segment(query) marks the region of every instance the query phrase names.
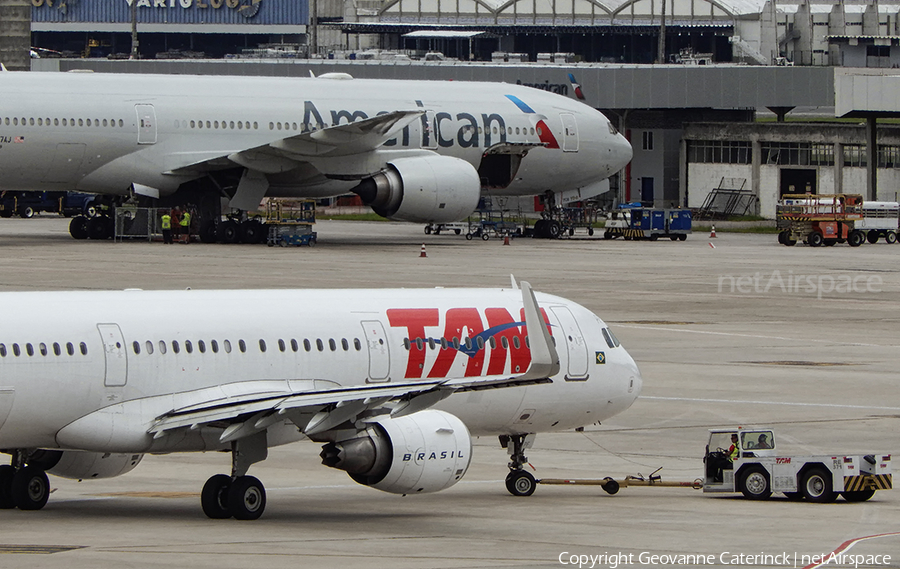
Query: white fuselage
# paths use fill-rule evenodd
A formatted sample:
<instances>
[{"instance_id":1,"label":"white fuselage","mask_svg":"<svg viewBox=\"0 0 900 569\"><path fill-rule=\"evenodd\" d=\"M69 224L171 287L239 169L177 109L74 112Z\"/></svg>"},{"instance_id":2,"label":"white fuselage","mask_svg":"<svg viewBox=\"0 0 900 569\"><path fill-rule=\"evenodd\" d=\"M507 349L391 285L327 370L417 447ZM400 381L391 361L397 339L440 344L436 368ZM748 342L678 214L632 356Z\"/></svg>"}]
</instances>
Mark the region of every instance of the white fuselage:
<instances>
[{"instance_id":1,"label":"white fuselage","mask_svg":"<svg viewBox=\"0 0 900 569\"><path fill-rule=\"evenodd\" d=\"M1 293L0 301L6 308L0 328L0 448L57 448L103 452L165 452L222 449L216 434L199 432L155 439L147 432L157 417L174 410L250 392L303 391L377 383L408 382L438 377L511 376L523 373L531 362L521 315L522 299L520 290L473 289L396 290L142 291ZM607 325L585 308L558 297L540 294L536 298L548 321L561 361L560 373L548 384L454 394L436 406L461 418L473 435L530 433L571 428L601 421L629 407L641 391L641 377L630 355L603 331ZM296 428L283 425L270 428L269 445L302 439Z\"/></svg>"},{"instance_id":2,"label":"white fuselage","mask_svg":"<svg viewBox=\"0 0 900 569\"><path fill-rule=\"evenodd\" d=\"M621 169L631 159L631 147L600 112L574 100L535 89L510 84L469 82L207 76L127 75L83 73L4 73L0 76L0 190L71 190L126 195L134 184L171 195L183 184L219 169L242 167L257 168L268 176L268 196L320 197L344 193L354 186L360 173L375 173L394 158L432 153L463 159L478 169L486 150L503 142L529 149L509 185L492 189L495 194L530 195L550 190L563 191L592 186ZM424 110L388 141L362 151L297 143L273 158L269 145L294 137L390 112ZM268 154L255 153L258 148L267 148Z\"/></svg>"}]
</instances>

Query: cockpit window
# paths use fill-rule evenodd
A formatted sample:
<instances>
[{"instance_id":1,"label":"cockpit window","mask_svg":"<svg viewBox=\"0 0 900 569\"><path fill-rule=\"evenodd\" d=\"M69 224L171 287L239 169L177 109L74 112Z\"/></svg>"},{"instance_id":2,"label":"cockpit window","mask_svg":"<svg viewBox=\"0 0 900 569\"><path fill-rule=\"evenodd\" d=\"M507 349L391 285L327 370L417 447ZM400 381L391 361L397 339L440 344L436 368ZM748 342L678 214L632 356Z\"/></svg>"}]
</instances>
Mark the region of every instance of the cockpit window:
<instances>
[{"instance_id":1,"label":"cockpit window","mask_svg":"<svg viewBox=\"0 0 900 569\"><path fill-rule=\"evenodd\" d=\"M608 330L609 329L603 328L602 333L607 344L610 349L611 347L611 349L615 347L612 339Z\"/></svg>"},{"instance_id":2,"label":"cockpit window","mask_svg":"<svg viewBox=\"0 0 900 569\"><path fill-rule=\"evenodd\" d=\"M621 346L617 338L609 328L603 328L602 331L605 340L610 349Z\"/></svg>"}]
</instances>

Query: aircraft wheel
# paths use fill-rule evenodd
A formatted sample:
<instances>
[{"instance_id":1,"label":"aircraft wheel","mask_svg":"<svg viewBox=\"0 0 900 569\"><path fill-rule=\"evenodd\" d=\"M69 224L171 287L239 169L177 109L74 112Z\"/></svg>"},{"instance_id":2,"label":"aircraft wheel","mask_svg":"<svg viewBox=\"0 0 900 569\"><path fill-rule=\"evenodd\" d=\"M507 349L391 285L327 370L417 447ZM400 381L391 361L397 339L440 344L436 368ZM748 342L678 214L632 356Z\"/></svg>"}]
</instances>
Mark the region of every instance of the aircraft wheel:
<instances>
[{"instance_id":1,"label":"aircraft wheel","mask_svg":"<svg viewBox=\"0 0 900 569\"><path fill-rule=\"evenodd\" d=\"M432 232L432 228L430 225L426 225L424 228L424 232L426 235L430 235Z\"/></svg>"},{"instance_id":2,"label":"aircraft wheel","mask_svg":"<svg viewBox=\"0 0 900 569\"><path fill-rule=\"evenodd\" d=\"M102 215L88 219L86 227L87 237L94 240L102 240L107 239L110 235L108 219Z\"/></svg>"},{"instance_id":3,"label":"aircraft wheel","mask_svg":"<svg viewBox=\"0 0 900 569\"><path fill-rule=\"evenodd\" d=\"M219 241L231 244L237 243L240 239L239 225L234 220L228 220L219 224L217 231L217 237Z\"/></svg>"},{"instance_id":4,"label":"aircraft wheel","mask_svg":"<svg viewBox=\"0 0 900 569\"><path fill-rule=\"evenodd\" d=\"M228 493L228 507L235 519L244 520L254 520L259 518L265 509L266 501L266 494L262 483L253 476L241 476L232 481Z\"/></svg>"},{"instance_id":5,"label":"aircraft wheel","mask_svg":"<svg viewBox=\"0 0 900 569\"><path fill-rule=\"evenodd\" d=\"M741 477L740 490L745 497L749 499L760 500L768 499L772 493L768 474L762 467L754 466L745 470Z\"/></svg>"},{"instance_id":6,"label":"aircraft wheel","mask_svg":"<svg viewBox=\"0 0 900 569\"><path fill-rule=\"evenodd\" d=\"M11 491L12 500L20 510L38 510L44 507L48 500L50 492L48 477L42 469L30 465L15 472L12 480Z\"/></svg>"},{"instance_id":7,"label":"aircraft wheel","mask_svg":"<svg viewBox=\"0 0 900 569\"><path fill-rule=\"evenodd\" d=\"M817 467L809 470L803 475L801 482L801 490L805 498L810 502L825 503L832 502L837 498L837 494L832 490L832 478L830 473L822 468Z\"/></svg>"},{"instance_id":8,"label":"aircraft wheel","mask_svg":"<svg viewBox=\"0 0 900 569\"><path fill-rule=\"evenodd\" d=\"M875 489L865 489L867 490L851 491L847 491L842 493L844 500L850 502L861 502L869 500L875 493Z\"/></svg>"},{"instance_id":9,"label":"aircraft wheel","mask_svg":"<svg viewBox=\"0 0 900 569\"><path fill-rule=\"evenodd\" d=\"M0 509L11 509L15 508L15 504L12 499L12 481L15 474L15 469L10 465L2 465L0 468Z\"/></svg>"},{"instance_id":10,"label":"aircraft wheel","mask_svg":"<svg viewBox=\"0 0 900 569\"><path fill-rule=\"evenodd\" d=\"M74 239L81 240L88 238L87 226L88 222L88 218L81 216L76 216L71 221L69 225L69 230L70 234Z\"/></svg>"},{"instance_id":11,"label":"aircraft wheel","mask_svg":"<svg viewBox=\"0 0 900 569\"><path fill-rule=\"evenodd\" d=\"M555 239L559 238L562 233L562 227L560 223L554 220L549 220L545 227L546 237L551 239Z\"/></svg>"},{"instance_id":12,"label":"aircraft wheel","mask_svg":"<svg viewBox=\"0 0 900 569\"><path fill-rule=\"evenodd\" d=\"M240 228L240 241L246 244L256 244L260 242L260 238L263 232L263 225L258 221L252 220L241 223Z\"/></svg>"},{"instance_id":13,"label":"aircraft wheel","mask_svg":"<svg viewBox=\"0 0 900 569\"><path fill-rule=\"evenodd\" d=\"M226 519L231 517L231 512L228 506L229 492L231 484L231 477L223 474L211 476L204 485L201 494L201 504L204 514L211 519Z\"/></svg>"},{"instance_id":14,"label":"aircraft wheel","mask_svg":"<svg viewBox=\"0 0 900 569\"><path fill-rule=\"evenodd\" d=\"M205 221L200 224L199 234L201 242L206 243L216 243L216 224L212 221Z\"/></svg>"},{"instance_id":15,"label":"aircraft wheel","mask_svg":"<svg viewBox=\"0 0 900 569\"><path fill-rule=\"evenodd\" d=\"M535 491L537 483L533 475L524 470L514 470L509 473L506 479L506 486L509 492L515 496L531 496Z\"/></svg>"}]
</instances>

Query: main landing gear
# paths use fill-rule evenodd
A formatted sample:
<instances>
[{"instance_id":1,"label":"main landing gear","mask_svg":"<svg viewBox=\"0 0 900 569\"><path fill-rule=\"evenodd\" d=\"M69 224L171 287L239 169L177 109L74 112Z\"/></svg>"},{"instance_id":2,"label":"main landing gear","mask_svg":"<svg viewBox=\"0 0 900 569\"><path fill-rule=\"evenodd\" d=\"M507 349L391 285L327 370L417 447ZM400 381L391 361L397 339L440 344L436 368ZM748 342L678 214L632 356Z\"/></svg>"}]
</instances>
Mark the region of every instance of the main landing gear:
<instances>
[{"instance_id":1,"label":"main landing gear","mask_svg":"<svg viewBox=\"0 0 900 569\"><path fill-rule=\"evenodd\" d=\"M36 466L30 466L25 463L25 454L16 450L13 454L12 465L0 465L0 509L38 510L44 507L48 500L50 492L50 486L48 478L44 470Z\"/></svg>"},{"instance_id":2,"label":"main landing gear","mask_svg":"<svg viewBox=\"0 0 900 569\"><path fill-rule=\"evenodd\" d=\"M252 464L264 460L267 456L266 432L261 432L232 443L232 475L218 474L210 477L204 485L201 494L201 504L204 513L211 519L225 519L233 517L239 520L254 520L259 518L265 510L266 502L266 493L263 485L256 477L245 475Z\"/></svg>"},{"instance_id":3,"label":"main landing gear","mask_svg":"<svg viewBox=\"0 0 900 569\"><path fill-rule=\"evenodd\" d=\"M524 435L500 435L500 443L503 448L507 448L511 459L508 465L511 472L506 476L506 488L513 496L529 496L533 494L536 488L537 482L534 476L523 468L529 462L523 452L532 446L535 438L535 434L526 434Z\"/></svg>"}]
</instances>

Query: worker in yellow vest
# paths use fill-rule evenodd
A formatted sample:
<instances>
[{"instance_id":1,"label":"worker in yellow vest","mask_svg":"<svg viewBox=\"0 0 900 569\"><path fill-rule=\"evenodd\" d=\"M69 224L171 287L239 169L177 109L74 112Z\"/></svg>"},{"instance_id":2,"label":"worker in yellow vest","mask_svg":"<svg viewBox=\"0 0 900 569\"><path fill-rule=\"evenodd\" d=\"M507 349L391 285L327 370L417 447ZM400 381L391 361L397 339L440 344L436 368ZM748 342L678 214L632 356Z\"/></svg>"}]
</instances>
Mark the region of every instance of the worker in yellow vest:
<instances>
[{"instance_id":1,"label":"worker in yellow vest","mask_svg":"<svg viewBox=\"0 0 900 569\"><path fill-rule=\"evenodd\" d=\"M190 231L191 215L189 211L185 210L181 217L180 224L181 228L181 232L184 238L184 244L190 243Z\"/></svg>"},{"instance_id":2,"label":"worker in yellow vest","mask_svg":"<svg viewBox=\"0 0 900 569\"><path fill-rule=\"evenodd\" d=\"M161 218L161 226L164 244L173 244L172 235L172 218L169 212L164 212Z\"/></svg>"}]
</instances>

